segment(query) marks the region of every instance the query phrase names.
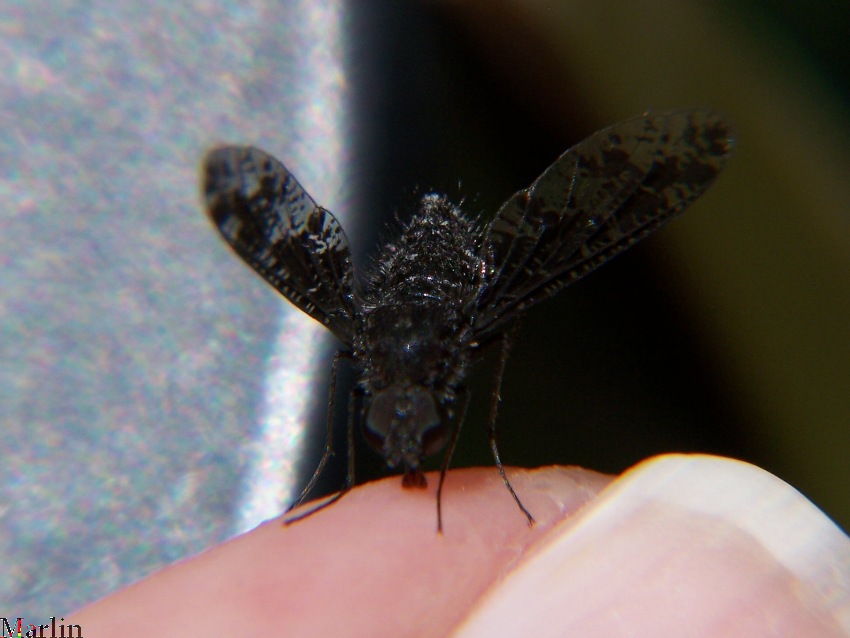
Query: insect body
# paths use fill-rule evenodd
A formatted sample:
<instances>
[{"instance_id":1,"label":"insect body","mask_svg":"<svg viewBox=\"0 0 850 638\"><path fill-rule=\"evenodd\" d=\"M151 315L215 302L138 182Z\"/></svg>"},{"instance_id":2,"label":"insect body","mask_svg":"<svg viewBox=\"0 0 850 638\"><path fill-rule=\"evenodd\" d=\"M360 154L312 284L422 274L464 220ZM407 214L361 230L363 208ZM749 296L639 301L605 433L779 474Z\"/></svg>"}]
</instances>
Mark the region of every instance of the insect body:
<instances>
[{"instance_id":1,"label":"insect body","mask_svg":"<svg viewBox=\"0 0 850 638\"><path fill-rule=\"evenodd\" d=\"M228 243L249 265L296 306L329 328L345 347L334 359L333 386L340 355L353 360L358 376L349 411L349 448L355 422L391 468L402 468L404 486L425 486L421 462L447 445L437 493L438 529L441 525L441 488L466 407L465 379L470 365L485 346L499 340L502 344L487 433L496 464L513 498L530 523L534 521L512 488L499 459L495 436L499 386L510 342L511 324L528 308L574 282L683 211L710 185L732 150L731 128L719 114L709 111L684 111L639 117L598 132L565 152L529 187L514 194L483 229L441 194L425 195L398 239L384 247L362 290L355 286L349 245L341 225L331 213L317 205L281 162L253 147L221 147L210 152L205 160L203 189L209 215ZM305 498L329 457L333 391L332 387L326 453L296 505ZM341 497L355 482L349 449L349 469Z\"/></svg>"},{"instance_id":2,"label":"insect body","mask_svg":"<svg viewBox=\"0 0 850 638\"><path fill-rule=\"evenodd\" d=\"M389 466L404 468L404 484L425 486L420 466L422 458L441 450L449 436L460 390L471 358L476 310L485 275L485 263L480 255L481 232L442 196L427 195L420 202L419 209L396 242L385 247L365 291L361 305L362 327L353 338L353 358L361 364L360 386L366 403L362 424L366 437L383 455Z\"/></svg>"}]
</instances>

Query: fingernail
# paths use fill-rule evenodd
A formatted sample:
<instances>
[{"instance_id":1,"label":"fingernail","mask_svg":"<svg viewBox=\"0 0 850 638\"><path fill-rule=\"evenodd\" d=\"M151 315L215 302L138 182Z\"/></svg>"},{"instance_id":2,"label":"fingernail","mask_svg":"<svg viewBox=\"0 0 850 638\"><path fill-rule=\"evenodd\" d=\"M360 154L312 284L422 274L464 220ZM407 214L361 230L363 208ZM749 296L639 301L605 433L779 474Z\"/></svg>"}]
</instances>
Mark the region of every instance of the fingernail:
<instances>
[{"instance_id":1,"label":"fingernail","mask_svg":"<svg viewBox=\"0 0 850 638\"><path fill-rule=\"evenodd\" d=\"M822 512L790 485L761 469L739 461L703 455L668 455L648 460L622 475L582 510L556 527L526 558L511 575L490 591L455 635L465 637L523 635L548 636L675 636L680 635L733 636L850 636L850 539Z\"/></svg>"}]
</instances>

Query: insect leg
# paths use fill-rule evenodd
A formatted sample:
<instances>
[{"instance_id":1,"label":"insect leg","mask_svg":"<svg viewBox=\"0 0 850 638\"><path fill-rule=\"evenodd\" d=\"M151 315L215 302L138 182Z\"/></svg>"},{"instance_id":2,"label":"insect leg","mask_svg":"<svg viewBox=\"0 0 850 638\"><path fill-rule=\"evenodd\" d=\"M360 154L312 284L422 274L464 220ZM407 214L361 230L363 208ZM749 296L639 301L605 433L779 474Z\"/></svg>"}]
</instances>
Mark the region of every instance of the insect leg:
<instances>
[{"instance_id":1,"label":"insect leg","mask_svg":"<svg viewBox=\"0 0 850 638\"><path fill-rule=\"evenodd\" d=\"M345 483L340 490L318 504L304 512L287 518L283 521L283 525L289 525L305 518L337 502L351 490L354 484L354 439L355 407L359 406L360 391L356 389L351 392L349 404L348 431L347 436L347 448L348 468ZM350 356L345 353L338 352L334 362L334 371L336 366L336 360L341 356ZM301 500L312 485L308 485L299 500ZM329 455L326 448L326 453L322 458L325 463ZM314 476L321 472L323 463L321 463ZM330 435L328 449L330 448ZM312 484L316 482L311 479Z\"/></svg>"},{"instance_id":2,"label":"insect leg","mask_svg":"<svg viewBox=\"0 0 850 638\"><path fill-rule=\"evenodd\" d=\"M534 525L534 518L522 503L510 482L504 469L498 450L496 438L496 422L500 400L500 389L507 360L513 340L518 328L518 321L501 335L501 352L494 377L493 394L492 392L490 415L487 430L488 438L497 468L505 485L519 508L526 517L529 526Z\"/></svg>"},{"instance_id":3,"label":"insect leg","mask_svg":"<svg viewBox=\"0 0 850 638\"><path fill-rule=\"evenodd\" d=\"M470 393L464 390L464 397L461 411L453 434L443 460L438 483L436 495L437 513L437 532L442 534L442 520L441 499L443 487L447 471L458 440L461 428L464 422L470 398Z\"/></svg>"},{"instance_id":4,"label":"insect leg","mask_svg":"<svg viewBox=\"0 0 850 638\"><path fill-rule=\"evenodd\" d=\"M326 426L326 438L324 451L319 463L308 482L301 492L298 498L286 511L289 511L302 504L318 480L325 466L333 453L333 427L336 391L336 386L338 363L341 358L351 359L351 354L347 351L339 350L334 355L332 365L332 371L330 385Z\"/></svg>"},{"instance_id":5,"label":"insect leg","mask_svg":"<svg viewBox=\"0 0 850 638\"><path fill-rule=\"evenodd\" d=\"M356 415L359 415L362 408L362 391L358 385L353 389L349 399L348 414L347 437L347 467L346 480L340 493L340 497L352 489L355 484L355 448L354 439L355 421Z\"/></svg>"}]
</instances>

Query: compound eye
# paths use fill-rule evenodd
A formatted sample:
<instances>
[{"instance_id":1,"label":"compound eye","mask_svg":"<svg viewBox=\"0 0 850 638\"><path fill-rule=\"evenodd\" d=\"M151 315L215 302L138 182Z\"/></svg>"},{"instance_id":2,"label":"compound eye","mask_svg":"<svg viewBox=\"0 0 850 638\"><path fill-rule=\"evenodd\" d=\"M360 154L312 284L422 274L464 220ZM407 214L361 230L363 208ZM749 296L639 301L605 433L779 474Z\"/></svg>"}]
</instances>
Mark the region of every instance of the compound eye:
<instances>
[{"instance_id":1,"label":"compound eye","mask_svg":"<svg viewBox=\"0 0 850 638\"><path fill-rule=\"evenodd\" d=\"M382 451L384 442L397 419L396 401L395 394L389 391L379 393L372 398L368 408L367 416L363 430L367 439L378 451Z\"/></svg>"},{"instance_id":2,"label":"compound eye","mask_svg":"<svg viewBox=\"0 0 850 638\"><path fill-rule=\"evenodd\" d=\"M422 444L423 456L430 456L437 453L445 446L449 436L449 428L439 420L438 422L424 431L421 436L422 440Z\"/></svg>"},{"instance_id":3,"label":"compound eye","mask_svg":"<svg viewBox=\"0 0 850 638\"><path fill-rule=\"evenodd\" d=\"M409 466L415 466L422 457L435 453L445 444L446 439L444 426L434 398L431 393L419 388L392 387L378 393L372 398L364 424L364 435L373 447L383 454L390 465L396 465L403 461Z\"/></svg>"},{"instance_id":4,"label":"compound eye","mask_svg":"<svg viewBox=\"0 0 850 638\"><path fill-rule=\"evenodd\" d=\"M447 438L447 430L439 413L433 395L422 392L415 399L411 416L411 423L414 428L416 437L420 443L421 450L423 456L429 456L437 452L445 445Z\"/></svg>"}]
</instances>

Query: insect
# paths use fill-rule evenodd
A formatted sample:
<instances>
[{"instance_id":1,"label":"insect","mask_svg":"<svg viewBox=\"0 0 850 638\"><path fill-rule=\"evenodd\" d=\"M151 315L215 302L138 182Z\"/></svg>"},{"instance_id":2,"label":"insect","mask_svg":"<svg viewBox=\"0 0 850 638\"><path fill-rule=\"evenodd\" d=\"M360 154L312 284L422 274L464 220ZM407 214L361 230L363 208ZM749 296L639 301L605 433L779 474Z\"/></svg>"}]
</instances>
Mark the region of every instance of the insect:
<instances>
[{"instance_id":1,"label":"insect","mask_svg":"<svg viewBox=\"0 0 850 638\"><path fill-rule=\"evenodd\" d=\"M488 345L501 344L487 426L488 441L503 482L530 525L534 519L515 492L503 468L495 439L500 387L516 319L535 304L554 295L677 216L709 187L733 149L731 129L721 114L696 110L643 115L601 130L563 153L533 184L510 197L487 225L467 217L442 194L426 194L396 240L384 246L362 286L356 286L348 240L338 220L311 198L285 166L270 155L254 147L226 146L209 151L203 166L203 192L209 217L236 253L289 301L328 328L343 345L333 359L326 448L322 460L293 508L305 499L332 453L331 429L337 368L341 357L352 361L358 379L349 401L347 474L343 488L319 509L343 496L354 484L352 449L355 423L390 468L401 468L404 487L425 487L422 460L446 447L437 490L437 526L442 529L441 496L446 473L469 401L464 382L472 363Z\"/></svg>"}]
</instances>

